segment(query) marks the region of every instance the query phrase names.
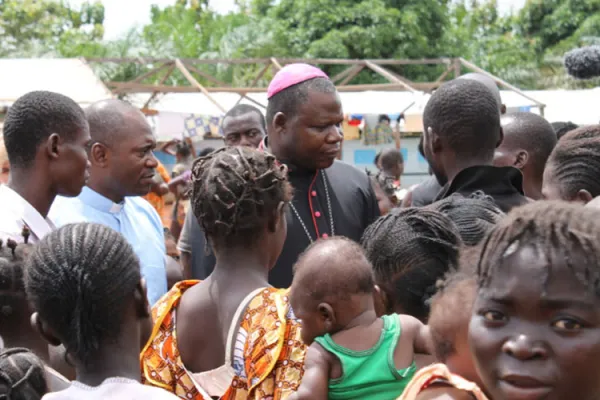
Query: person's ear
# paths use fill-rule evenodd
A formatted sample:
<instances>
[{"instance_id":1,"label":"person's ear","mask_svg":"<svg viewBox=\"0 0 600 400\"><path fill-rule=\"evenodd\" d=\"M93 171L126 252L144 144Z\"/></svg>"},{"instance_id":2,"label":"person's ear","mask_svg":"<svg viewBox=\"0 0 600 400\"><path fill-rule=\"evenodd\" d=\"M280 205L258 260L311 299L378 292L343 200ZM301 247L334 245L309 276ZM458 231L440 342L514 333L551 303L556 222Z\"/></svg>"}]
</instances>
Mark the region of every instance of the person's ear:
<instances>
[{"instance_id":1,"label":"person's ear","mask_svg":"<svg viewBox=\"0 0 600 400\"><path fill-rule=\"evenodd\" d=\"M575 200L584 203L582 204L586 204L592 201L593 197L590 192L584 189L581 189L577 194Z\"/></svg>"},{"instance_id":2,"label":"person's ear","mask_svg":"<svg viewBox=\"0 0 600 400\"><path fill-rule=\"evenodd\" d=\"M332 332L336 324L336 317L333 309L330 304L326 303L320 303L317 308L318 312L323 320L325 328L326 328L327 332Z\"/></svg>"},{"instance_id":3,"label":"person's ear","mask_svg":"<svg viewBox=\"0 0 600 400\"><path fill-rule=\"evenodd\" d=\"M431 149L433 154L438 153L442 151L443 147L442 139L430 128Z\"/></svg>"},{"instance_id":4,"label":"person's ear","mask_svg":"<svg viewBox=\"0 0 600 400\"><path fill-rule=\"evenodd\" d=\"M36 331L51 345L56 347L62 344L60 340L55 334L49 326L42 321L37 312L35 312L30 316L30 321L32 328Z\"/></svg>"},{"instance_id":5,"label":"person's ear","mask_svg":"<svg viewBox=\"0 0 600 400\"><path fill-rule=\"evenodd\" d=\"M504 128L500 127L499 132L499 136L498 140L496 144L496 148L500 147L504 139L504 134L503 129Z\"/></svg>"},{"instance_id":6,"label":"person's ear","mask_svg":"<svg viewBox=\"0 0 600 400\"><path fill-rule=\"evenodd\" d=\"M285 220L285 202L280 202L277 207L270 220L268 224L268 229L270 233L274 233L278 231L280 226Z\"/></svg>"},{"instance_id":7,"label":"person's ear","mask_svg":"<svg viewBox=\"0 0 600 400\"><path fill-rule=\"evenodd\" d=\"M374 289L373 293L375 310L378 317L385 315L388 308L387 303L387 297L385 292L378 285L374 285Z\"/></svg>"},{"instance_id":8,"label":"person's ear","mask_svg":"<svg viewBox=\"0 0 600 400\"><path fill-rule=\"evenodd\" d=\"M501 107L500 111L501 115L502 115L506 114L507 108L505 104L502 104Z\"/></svg>"},{"instance_id":9,"label":"person's ear","mask_svg":"<svg viewBox=\"0 0 600 400\"><path fill-rule=\"evenodd\" d=\"M279 134L285 133L286 127L288 120L287 116L283 113L279 112L275 114L275 115L272 122L272 126L274 130L274 133Z\"/></svg>"},{"instance_id":10,"label":"person's ear","mask_svg":"<svg viewBox=\"0 0 600 400\"><path fill-rule=\"evenodd\" d=\"M134 295L135 307L138 317L141 319L150 317L151 313L151 308L147 298L147 286L146 282L144 278L142 278L135 288Z\"/></svg>"},{"instance_id":11,"label":"person's ear","mask_svg":"<svg viewBox=\"0 0 600 400\"><path fill-rule=\"evenodd\" d=\"M90 150L89 159L92 164L95 164L101 167L105 167L107 165L109 158L109 151L107 147L101 143L97 142L92 145Z\"/></svg>"},{"instance_id":12,"label":"person's ear","mask_svg":"<svg viewBox=\"0 0 600 400\"><path fill-rule=\"evenodd\" d=\"M59 135L55 133L52 133L48 138L46 142L46 151L50 159L56 159L59 157L60 153L60 149L61 139Z\"/></svg>"},{"instance_id":13,"label":"person's ear","mask_svg":"<svg viewBox=\"0 0 600 400\"><path fill-rule=\"evenodd\" d=\"M513 166L519 169L521 169L527 164L529 157L529 153L525 150L519 150L516 155L515 159L514 164Z\"/></svg>"}]
</instances>

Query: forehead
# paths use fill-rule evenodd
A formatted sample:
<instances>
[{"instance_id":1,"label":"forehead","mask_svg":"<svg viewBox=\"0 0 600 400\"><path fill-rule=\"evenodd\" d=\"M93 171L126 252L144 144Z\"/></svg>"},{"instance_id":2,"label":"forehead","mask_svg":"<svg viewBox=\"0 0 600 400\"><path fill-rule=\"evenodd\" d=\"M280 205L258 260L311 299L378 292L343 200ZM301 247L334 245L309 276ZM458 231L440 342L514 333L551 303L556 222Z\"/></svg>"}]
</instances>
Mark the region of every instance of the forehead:
<instances>
[{"instance_id":1,"label":"forehead","mask_svg":"<svg viewBox=\"0 0 600 400\"><path fill-rule=\"evenodd\" d=\"M535 304L546 298L554 298L578 300L587 300L597 301L596 296L576 277L575 273L567 263L566 257L548 257L549 248L544 250L528 245L519 248L501 260L490 280L488 287L481 290L484 294L498 298L508 298L522 300L530 304ZM570 262L577 262L577 260L570 260Z\"/></svg>"},{"instance_id":2,"label":"forehead","mask_svg":"<svg viewBox=\"0 0 600 400\"><path fill-rule=\"evenodd\" d=\"M224 119L222 123L222 127L225 133L236 132L242 132L258 128L262 129L261 119L257 112L250 112L237 116L228 116Z\"/></svg>"},{"instance_id":3,"label":"forehead","mask_svg":"<svg viewBox=\"0 0 600 400\"><path fill-rule=\"evenodd\" d=\"M132 114L124 116L124 124L123 125L118 134L121 140L125 141L131 144L151 142L155 141L154 135L150 126L146 120L142 115Z\"/></svg>"},{"instance_id":4,"label":"forehead","mask_svg":"<svg viewBox=\"0 0 600 400\"><path fill-rule=\"evenodd\" d=\"M301 120L318 122L320 120L323 122L327 122L331 120L343 119L342 106L340 98L337 92L329 93L325 93L314 90L309 90L306 101L299 106L298 115Z\"/></svg>"}]
</instances>

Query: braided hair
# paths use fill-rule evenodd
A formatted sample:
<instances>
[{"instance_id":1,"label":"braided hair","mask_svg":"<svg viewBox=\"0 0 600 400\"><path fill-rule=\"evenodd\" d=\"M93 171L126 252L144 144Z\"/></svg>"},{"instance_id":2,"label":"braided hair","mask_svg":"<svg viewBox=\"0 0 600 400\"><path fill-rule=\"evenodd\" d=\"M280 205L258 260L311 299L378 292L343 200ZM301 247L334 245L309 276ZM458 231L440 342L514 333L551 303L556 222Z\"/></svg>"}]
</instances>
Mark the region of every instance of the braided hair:
<instances>
[{"instance_id":1,"label":"braided hair","mask_svg":"<svg viewBox=\"0 0 600 400\"><path fill-rule=\"evenodd\" d=\"M118 340L123 322L124 315L133 293L140 283L141 277L139 262L132 248L123 236L104 225L88 223L67 225L52 232L39 242L29 259L25 273L25 284L27 296L40 318L55 332L57 337L65 347L68 354L85 366L89 366L100 352L102 345Z\"/></svg>"},{"instance_id":2,"label":"braided hair","mask_svg":"<svg viewBox=\"0 0 600 400\"><path fill-rule=\"evenodd\" d=\"M26 258L31 251L32 247L28 242L30 236L30 232L29 228L25 226L22 231L23 243L18 245L16 241L9 239L5 243L0 239L0 329L5 324L9 324L20 315L20 311L26 312L27 303L23 280L23 271Z\"/></svg>"},{"instance_id":3,"label":"braided hair","mask_svg":"<svg viewBox=\"0 0 600 400\"><path fill-rule=\"evenodd\" d=\"M23 348L12 348L0 350L0 400L38 400L42 398L48 390L45 375L45 369L41 360L34 354L27 349Z\"/></svg>"},{"instance_id":4,"label":"braided hair","mask_svg":"<svg viewBox=\"0 0 600 400\"><path fill-rule=\"evenodd\" d=\"M457 267L459 248L462 244L458 230L452 221L441 213L431 210L415 208L393 209L388 215L381 217L366 229L360 242L365 249L367 257L374 267L375 279L388 298L388 310L393 313L398 307L404 312L425 322L429 313L428 301L435 292L437 280L443 278L447 272Z\"/></svg>"},{"instance_id":5,"label":"braided hair","mask_svg":"<svg viewBox=\"0 0 600 400\"><path fill-rule=\"evenodd\" d=\"M505 265L504 259L524 247L532 247L540 257L545 258L547 267L546 284L550 275L550 269L558 265L567 267L580 282L600 296L600 225L597 220L600 215L596 209L588 208L569 203L543 201L529 204L514 210L493 229L482 245L481 254L477 268L478 284L480 288L487 287L490 283L494 273Z\"/></svg>"},{"instance_id":6,"label":"braided hair","mask_svg":"<svg viewBox=\"0 0 600 400\"><path fill-rule=\"evenodd\" d=\"M553 183L558 186L563 200L570 200L575 198L580 190L587 190L593 198L600 195L600 149L600 124L578 128L568 133L559 140L548 160L544 180Z\"/></svg>"},{"instance_id":7,"label":"braided hair","mask_svg":"<svg viewBox=\"0 0 600 400\"><path fill-rule=\"evenodd\" d=\"M437 211L447 216L454 222L457 227L463 242L467 246L476 246L484 237L505 215L497 206L493 199L479 190L468 197L464 197L459 194L455 194L446 198L427 207L432 210Z\"/></svg>"},{"instance_id":8,"label":"braided hair","mask_svg":"<svg viewBox=\"0 0 600 400\"><path fill-rule=\"evenodd\" d=\"M219 149L208 156L196 159L192 171L192 205L194 214L215 246L250 246L254 244L270 218L281 202L288 203L291 199L291 187L287 180L286 166L278 164L273 155L257 150L239 146Z\"/></svg>"}]
</instances>

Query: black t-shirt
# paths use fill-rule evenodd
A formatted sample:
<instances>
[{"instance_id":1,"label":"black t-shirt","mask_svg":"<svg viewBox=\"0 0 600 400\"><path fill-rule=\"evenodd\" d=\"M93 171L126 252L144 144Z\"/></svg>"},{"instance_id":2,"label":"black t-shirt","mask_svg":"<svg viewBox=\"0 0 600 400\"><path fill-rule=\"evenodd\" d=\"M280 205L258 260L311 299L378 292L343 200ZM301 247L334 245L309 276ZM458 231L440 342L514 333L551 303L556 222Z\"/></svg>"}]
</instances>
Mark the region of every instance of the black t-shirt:
<instances>
[{"instance_id":1,"label":"black t-shirt","mask_svg":"<svg viewBox=\"0 0 600 400\"><path fill-rule=\"evenodd\" d=\"M435 176L431 176L416 187L412 192L411 206L416 207L423 207L432 204L435 200L439 193L442 189L442 186L438 182Z\"/></svg>"},{"instance_id":2,"label":"black t-shirt","mask_svg":"<svg viewBox=\"0 0 600 400\"><path fill-rule=\"evenodd\" d=\"M331 167L325 170L309 171L289 165L289 180L294 189L293 207L289 206L287 212L287 237L281 254L268 279L272 285L279 288L290 287L292 280L292 268L298 257L317 237L336 235L347 237L358 242L364 231L379 215L378 203L369 179L365 173L350 165L336 160ZM333 219L334 230L331 226L331 215ZM330 200L328 205L327 194Z\"/></svg>"}]
</instances>

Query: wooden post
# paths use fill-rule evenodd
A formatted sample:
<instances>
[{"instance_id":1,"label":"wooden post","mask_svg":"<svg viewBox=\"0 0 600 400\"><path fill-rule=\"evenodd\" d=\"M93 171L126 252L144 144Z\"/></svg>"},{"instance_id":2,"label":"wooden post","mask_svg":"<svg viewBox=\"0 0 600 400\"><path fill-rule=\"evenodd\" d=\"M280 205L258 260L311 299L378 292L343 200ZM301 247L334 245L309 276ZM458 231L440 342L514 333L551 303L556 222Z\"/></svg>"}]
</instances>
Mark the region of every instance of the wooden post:
<instances>
[{"instance_id":1,"label":"wooden post","mask_svg":"<svg viewBox=\"0 0 600 400\"><path fill-rule=\"evenodd\" d=\"M164 83L170 76L173 72L175 68L175 64L172 64L169 68L166 73L161 79L159 82L159 85L163 85ZM154 91L146 102L143 107L143 109L147 109L158 93L157 91Z\"/></svg>"},{"instance_id":2,"label":"wooden post","mask_svg":"<svg viewBox=\"0 0 600 400\"><path fill-rule=\"evenodd\" d=\"M513 91L525 98L535 103L536 106L541 109L546 105L529 96L522 91L518 88L503 80L493 75L472 63L464 59L460 58L460 61L465 67L490 78L496 83Z\"/></svg>"},{"instance_id":3,"label":"wooden post","mask_svg":"<svg viewBox=\"0 0 600 400\"><path fill-rule=\"evenodd\" d=\"M204 94L208 99L224 113L226 112L225 108L218 103L210 94L190 73L179 59L175 59L175 65L177 68L184 76L189 82L191 84Z\"/></svg>"},{"instance_id":4,"label":"wooden post","mask_svg":"<svg viewBox=\"0 0 600 400\"><path fill-rule=\"evenodd\" d=\"M339 84L341 86L346 85L351 81L364 69L364 65L357 65L353 71Z\"/></svg>"},{"instance_id":5,"label":"wooden post","mask_svg":"<svg viewBox=\"0 0 600 400\"><path fill-rule=\"evenodd\" d=\"M409 85L404 82L396 77L384 68L369 61L365 61L366 66L372 70L378 73L387 79L391 82L399 84L407 90L414 93L418 91Z\"/></svg>"},{"instance_id":6,"label":"wooden post","mask_svg":"<svg viewBox=\"0 0 600 400\"><path fill-rule=\"evenodd\" d=\"M341 72L334 76L335 77L330 78L333 83L334 81L334 83L344 78L356 68L356 66L352 66L345 69Z\"/></svg>"},{"instance_id":7,"label":"wooden post","mask_svg":"<svg viewBox=\"0 0 600 400\"><path fill-rule=\"evenodd\" d=\"M454 59L453 62L454 73L454 77L457 78L461 76L461 60L459 59Z\"/></svg>"},{"instance_id":8,"label":"wooden post","mask_svg":"<svg viewBox=\"0 0 600 400\"><path fill-rule=\"evenodd\" d=\"M172 64L173 63L168 62L164 63L158 67L154 68L147 72L135 78L132 82L138 83L151 76L156 74L160 71Z\"/></svg>"},{"instance_id":9,"label":"wooden post","mask_svg":"<svg viewBox=\"0 0 600 400\"><path fill-rule=\"evenodd\" d=\"M278 71L282 69L282 67L279 63L275 57L271 57L270 60L271 62L275 67Z\"/></svg>"},{"instance_id":10,"label":"wooden post","mask_svg":"<svg viewBox=\"0 0 600 400\"><path fill-rule=\"evenodd\" d=\"M255 78L251 84L250 87L254 87L258 82L270 68L272 64L268 62ZM244 97L249 98L246 96L248 93L243 91L239 93L240 97L236 103L235 106L237 106L241 101ZM260 104L262 107L266 109L265 105Z\"/></svg>"}]
</instances>

